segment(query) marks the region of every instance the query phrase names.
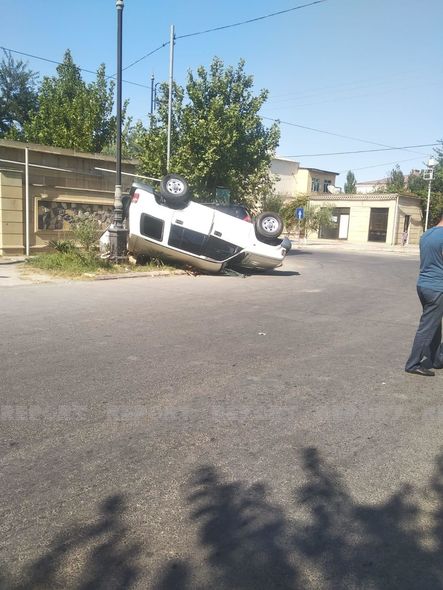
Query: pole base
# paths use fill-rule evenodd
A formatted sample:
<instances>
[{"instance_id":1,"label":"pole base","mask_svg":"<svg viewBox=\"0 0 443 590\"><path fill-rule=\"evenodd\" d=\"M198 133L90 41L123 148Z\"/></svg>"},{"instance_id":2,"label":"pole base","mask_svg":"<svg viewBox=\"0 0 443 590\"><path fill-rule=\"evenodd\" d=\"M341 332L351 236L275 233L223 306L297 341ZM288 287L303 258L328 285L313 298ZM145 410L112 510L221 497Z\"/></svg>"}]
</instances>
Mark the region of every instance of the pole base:
<instances>
[{"instance_id":1,"label":"pole base","mask_svg":"<svg viewBox=\"0 0 443 590\"><path fill-rule=\"evenodd\" d=\"M110 259L116 262L124 262L127 258L127 248L128 230L123 228L115 228L110 227L109 230L110 255Z\"/></svg>"}]
</instances>

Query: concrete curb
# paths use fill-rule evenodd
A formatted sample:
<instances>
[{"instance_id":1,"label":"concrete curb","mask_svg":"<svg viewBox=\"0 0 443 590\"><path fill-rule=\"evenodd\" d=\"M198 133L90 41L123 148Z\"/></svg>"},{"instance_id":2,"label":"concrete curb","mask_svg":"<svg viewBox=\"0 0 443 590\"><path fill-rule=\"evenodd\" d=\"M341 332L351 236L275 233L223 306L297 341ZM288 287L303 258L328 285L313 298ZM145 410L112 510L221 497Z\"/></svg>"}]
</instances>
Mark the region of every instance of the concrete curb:
<instances>
[{"instance_id":1,"label":"concrete curb","mask_svg":"<svg viewBox=\"0 0 443 590\"><path fill-rule=\"evenodd\" d=\"M97 275L92 276L86 275L81 275L84 277L89 278L96 281L103 280L112 280L133 278L152 277L162 277L179 275L183 275L190 274L185 271L178 269L174 271L158 271L136 272L121 273L117 274Z\"/></svg>"}]
</instances>

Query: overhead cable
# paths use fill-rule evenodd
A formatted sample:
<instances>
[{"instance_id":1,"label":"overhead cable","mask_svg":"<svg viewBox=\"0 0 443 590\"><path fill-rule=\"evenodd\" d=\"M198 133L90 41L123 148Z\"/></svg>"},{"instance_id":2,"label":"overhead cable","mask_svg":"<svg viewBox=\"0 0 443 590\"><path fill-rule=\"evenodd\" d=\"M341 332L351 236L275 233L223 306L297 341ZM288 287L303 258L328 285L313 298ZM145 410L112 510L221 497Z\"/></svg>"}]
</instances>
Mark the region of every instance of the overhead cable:
<instances>
[{"instance_id":1,"label":"overhead cable","mask_svg":"<svg viewBox=\"0 0 443 590\"><path fill-rule=\"evenodd\" d=\"M327 0L316 0L306 4L300 5L287 9L275 12L250 19L226 25L216 27L199 31L177 36L175 36L175 39L181 39L188 38L236 27L266 19L283 14L309 7L326 2ZM123 71L125 71L169 44L169 40L157 48L144 55L138 59L123 68Z\"/></svg>"},{"instance_id":2,"label":"overhead cable","mask_svg":"<svg viewBox=\"0 0 443 590\"><path fill-rule=\"evenodd\" d=\"M312 2L287 9L275 12L269 14L254 18L222 26L212 28L192 33L182 35L175 37L178 39L187 38L200 35L206 34L212 32L223 30L255 22L266 19L283 14L298 10L309 7L326 2L328 0L316 0Z\"/></svg>"},{"instance_id":3,"label":"overhead cable","mask_svg":"<svg viewBox=\"0 0 443 590\"><path fill-rule=\"evenodd\" d=\"M165 42L160 46L141 57L123 68L122 67L122 71L124 71L130 68L146 58L152 55L163 48L170 44L169 40L168 42Z\"/></svg>"},{"instance_id":4,"label":"overhead cable","mask_svg":"<svg viewBox=\"0 0 443 590\"><path fill-rule=\"evenodd\" d=\"M405 146L394 147L365 150L346 151L338 152L323 153L311 154L300 154L288 156L283 156L289 158L313 157L322 156L331 156L336 155L355 154L386 151L395 150L403 150L411 148L432 147L439 145L438 143L433 143L431 144L425 144Z\"/></svg>"},{"instance_id":5,"label":"overhead cable","mask_svg":"<svg viewBox=\"0 0 443 590\"><path fill-rule=\"evenodd\" d=\"M356 168L352 168L353 171L366 170L364 169L376 168L393 164L397 164L405 162L415 161L419 158L407 158L409 159L400 160L396 160L388 162L372 165ZM348 169L339 171L339 174L342 173L349 171L349 167Z\"/></svg>"},{"instance_id":6,"label":"overhead cable","mask_svg":"<svg viewBox=\"0 0 443 590\"><path fill-rule=\"evenodd\" d=\"M27 53L0 46L0 49L4 50L4 51L13 53L35 59L43 61L57 65L63 65L63 62L53 60L32 54ZM149 86L138 83L126 80L121 80L125 83L144 88L149 88ZM76 66L79 70L85 72L96 75L98 72L91 70L87 69ZM110 79L116 78L115 76L105 75L105 78Z\"/></svg>"},{"instance_id":7,"label":"overhead cable","mask_svg":"<svg viewBox=\"0 0 443 590\"><path fill-rule=\"evenodd\" d=\"M328 131L310 127L294 123L285 121L279 119L263 116L262 119L272 121L278 124L283 124L311 131L329 135L342 138L378 146L386 148L392 148L393 146L388 145L379 143L372 141L354 137L335 133ZM423 155L428 155L421 152L414 152ZM411 151L410 149L405 151Z\"/></svg>"}]
</instances>

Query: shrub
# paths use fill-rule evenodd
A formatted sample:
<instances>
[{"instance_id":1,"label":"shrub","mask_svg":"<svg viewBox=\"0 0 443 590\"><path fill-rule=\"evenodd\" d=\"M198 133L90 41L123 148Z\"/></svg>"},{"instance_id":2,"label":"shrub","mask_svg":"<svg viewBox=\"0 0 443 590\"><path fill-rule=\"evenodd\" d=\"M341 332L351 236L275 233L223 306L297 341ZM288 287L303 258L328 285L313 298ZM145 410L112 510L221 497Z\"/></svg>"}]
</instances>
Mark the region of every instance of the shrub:
<instances>
[{"instance_id":1,"label":"shrub","mask_svg":"<svg viewBox=\"0 0 443 590\"><path fill-rule=\"evenodd\" d=\"M58 252L62 253L66 253L75 251L76 250L76 246L73 240L63 240L59 239L61 240L54 240L50 241L48 245L52 248Z\"/></svg>"},{"instance_id":2,"label":"shrub","mask_svg":"<svg viewBox=\"0 0 443 590\"><path fill-rule=\"evenodd\" d=\"M284 204L284 202L282 198L276 195L268 195L263 201L261 207L261 211L269 211L280 214Z\"/></svg>"},{"instance_id":3,"label":"shrub","mask_svg":"<svg viewBox=\"0 0 443 590\"><path fill-rule=\"evenodd\" d=\"M92 218L84 218L80 219L76 219L71 225L75 240L79 243L86 252L90 252L97 244L100 232L100 227L98 221Z\"/></svg>"}]
</instances>

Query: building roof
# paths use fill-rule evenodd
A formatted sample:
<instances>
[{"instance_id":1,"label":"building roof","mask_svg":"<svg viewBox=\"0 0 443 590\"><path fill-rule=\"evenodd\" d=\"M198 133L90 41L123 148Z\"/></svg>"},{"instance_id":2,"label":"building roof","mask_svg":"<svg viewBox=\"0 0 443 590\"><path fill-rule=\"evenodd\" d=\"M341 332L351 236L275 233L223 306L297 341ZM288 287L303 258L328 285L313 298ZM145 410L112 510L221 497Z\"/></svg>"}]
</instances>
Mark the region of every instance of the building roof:
<instances>
[{"instance_id":1,"label":"building roof","mask_svg":"<svg viewBox=\"0 0 443 590\"><path fill-rule=\"evenodd\" d=\"M310 167L306 167L300 166L299 169L301 170L305 170L319 172L321 173L332 174L337 176L341 173L337 172L331 171L315 168Z\"/></svg>"},{"instance_id":2,"label":"building roof","mask_svg":"<svg viewBox=\"0 0 443 590\"><path fill-rule=\"evenodd\" d=\"M32 143L15 141L12 140L0 139L0 147L19 149L23 149L27 148L32 151L57 155L68 156L105 161L114 162L114 164L116 160L115 156L106 155L101 153L91 153L83 152L71 149L62 148ZM138 160L123 160L121 161L129 164L138 165Z\"/></svg>"},{"instance_id":3,"label":"building roof","mask_svg":"<svg viewBox=\"0 0 443 590\"><path fill-rule=\"evenodd\" d=\"M367 185L371 185L371 186L375 185L386 184L387 183L389 179L387 178L383 178L383 179L367 181L358 182L357 181L356 186Z\"/></svg>"},{"instance_id":4,"label":"building roof","mask_svg":"<svg viewBox=\"0 0 443 590\"><path fill-rule=\"evenodd\" d=\"M282 157L277 155L272 158L274 160L278 160L293 163L298 164L300 163L296 160L290 158L284 157Z\"/></svg>"},{"instance_id":5,"label":"building roof","mask_svg":"<svg viewBox=\"0 0 443 590\"><path fill-rule=\"evenodd\" d=\"M395 200L399 197L414 200L420 200L420 197L403 193L351 193L353 194L345 193L332 194L326 193L324 194L309 194L309 200L322 201L390 201Z\"/></svg>"}]
</instances>

